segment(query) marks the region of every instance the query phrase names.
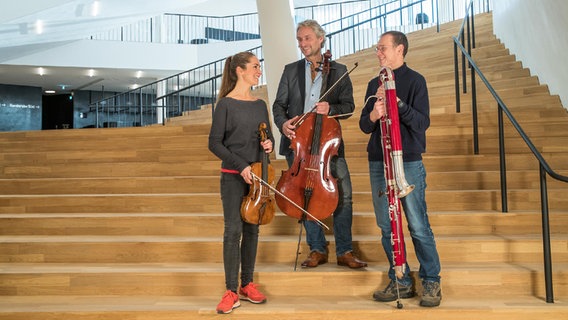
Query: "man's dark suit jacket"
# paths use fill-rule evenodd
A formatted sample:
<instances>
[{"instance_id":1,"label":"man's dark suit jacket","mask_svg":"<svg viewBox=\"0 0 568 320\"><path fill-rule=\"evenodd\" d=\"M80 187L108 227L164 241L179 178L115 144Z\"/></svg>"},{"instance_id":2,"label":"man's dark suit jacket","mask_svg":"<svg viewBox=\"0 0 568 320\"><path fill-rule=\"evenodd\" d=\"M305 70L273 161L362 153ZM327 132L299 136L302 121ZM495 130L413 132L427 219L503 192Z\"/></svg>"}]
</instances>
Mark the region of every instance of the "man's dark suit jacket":
<instances>
[{"instance_id":1,"label":"man's dark suit jacket","mask_svg":"<svg viewBox=\"0 0 568 320\"><path fill-rule=\"evenodd\" d=\"M274 122L282 134L279 152L282 155L286 155L294 151L290 147L290 141L282 132L283 123L296 116L304 113L305 91L305 73L306 63L304 58L296 62L292 63L285 66L279 85L276 97L273 106L273 110ZM330 107L329 115L349 114L354 111L353 87L349 75L346 75L324 99L329 103ZM339 78L347 72L346 66L331 60L330 67L330 71L327 77L327 89L335 84ZM342 140L338 153L340 157L344 157L344 148ZM341 117L342 120L350 117L350 115Z\"/></svg>"}]
</instances>

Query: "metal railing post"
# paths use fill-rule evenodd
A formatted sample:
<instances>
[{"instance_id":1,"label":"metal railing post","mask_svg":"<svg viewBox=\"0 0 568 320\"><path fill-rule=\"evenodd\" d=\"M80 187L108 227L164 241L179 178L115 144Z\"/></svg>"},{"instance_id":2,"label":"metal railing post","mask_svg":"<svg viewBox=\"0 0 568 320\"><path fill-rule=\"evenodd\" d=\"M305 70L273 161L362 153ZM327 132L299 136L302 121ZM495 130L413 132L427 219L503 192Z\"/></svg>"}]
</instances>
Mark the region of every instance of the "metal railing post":
<instances>
[{"instance_id":1,"label":"metal railing post","mask_svg":"<svg viewBox=\"0 0 568 320\"><path fill-rule=\"evenodd\" d=\"M440 28L439 11L438 0L436 0L436 4L435 9L436 10L437 30L438 34L440 32Z\"/></svg>"},{"instance_id":2,"label":"metal railing post","mask_svg":"<svg viewBox=\"0 0 568 320\"><path fill-rule=\"evenodd\" d=\"M472 41L472 48L475 48L475 34L474 17L474 12L473 3L472 1L471 10L471 26L472 30L471 35Z\"/></svg>"},{"instance_id":3,"label":"metal railing post","mask_svg":"<svg viewBox=\"0 0 568 320\"><path fill-rule=\"evenodd\" d=\"M96 103L95 114L95 127L98 128L99 128L99 109L100 103L98 102Z\"/></svg>"},{"instance_id":4,"label":"metal railing post","mask_svg":"<svg viewBox=\"0 0 568 320\"><path fill-rule=\"evenodd\" d=\"M470 56L471 54L471 34L470 23L471 17L466 16L467 25L466 23L467 33L467 51ZM471 64L468 64L468 68L471 68ZM467 11L466 12L467 14Z\"/></svg>"},{"instance_id":5,"label":"metal railing post","mask_svg":"<svg viewBox=\"0 0 568 320\"><path fill-rule=\"evenodd\" d=\"M501 198L501 204L502 212L508 212L507 180L506 169L506 159L504 131L503 118L503 112L500 105L497 105L498 113L499 140L500 167L500 176Z\"/></svg>"},{"instance_id":6,"label":"metal railing post","mask_svg":"<svg viewBox=\"0 0 568 320\"><path fill-rule=\"evenodd\" d=\"M478 120L477 107L476 86L475 73L472 69L471 72L471 84L472 92L471 90L472 100L472 107L473 129L473 140L474 154L479 154L479 147Z\"/></svg>"},{"instance_id":7,"label":"metal railing post","mask_svg":"<svg viewBox=\"0 0 568 320\"><path fill-rule=\"evenodd\" d=\"M552 263L551 252L550 235L549 220L548 197L546 178L546 172L541 163L539 167L540 171L541 201L542 223L543 250L544 254L544 268L545 278L546 300L547 303L554 303L552 279Z\"/></svg>"},{"instance_id":8,"label":"metal railing post","mask_svg":"<svg viewBox=\"0 0 568 320\"><path fill-rule=\"evenodd\" d=\"M454 42L454 63L455 83L455 89L456 109L456 113L460 113L461 109L460 99L459 80L459 64L458 60L457 45L455 41Z\"/></svg>"},{"instance_id":9,"label":"metal railing post","mask_svg":"<svg viewBox=\"0 0 568 320\"><path fill-rule=\"evenodd\" d=\"M463 91L462 91L464 94L467 93L466 76L466 68L465 63L466 65L465 58L465 54L462 50L461 56L462 54L462 79ZM462 28L461 35L461 43L462 47L465 46L464 34L464 30Z\"/></svg>"}]
</instances>

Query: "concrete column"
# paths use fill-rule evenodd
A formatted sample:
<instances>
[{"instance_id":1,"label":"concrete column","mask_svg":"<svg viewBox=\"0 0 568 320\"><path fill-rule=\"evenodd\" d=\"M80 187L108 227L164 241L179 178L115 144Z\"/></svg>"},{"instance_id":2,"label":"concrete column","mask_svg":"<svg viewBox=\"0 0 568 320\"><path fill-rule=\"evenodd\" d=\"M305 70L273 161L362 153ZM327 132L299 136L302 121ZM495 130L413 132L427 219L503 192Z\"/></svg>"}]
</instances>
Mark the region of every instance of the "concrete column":
<instances>
[{"instance_id":1,"label":"concrete column","mask_svg":"<svg viewBox=\"0 0 568 320\"><path fill-rule=\"evenodd\" d=\"M276 95L280 78L285 65L299 59L300 55L297 45L294 16L293 0L256 0L260 26L260 30L264 60L264 72L267 83L267 88L270 114L272 115L272 104ZM271 116L272 128L274 135L275 143L274 149L278 158L282 158L278 155L280 136L279 128L276 128Z\"/></svg>"}]
</instances>

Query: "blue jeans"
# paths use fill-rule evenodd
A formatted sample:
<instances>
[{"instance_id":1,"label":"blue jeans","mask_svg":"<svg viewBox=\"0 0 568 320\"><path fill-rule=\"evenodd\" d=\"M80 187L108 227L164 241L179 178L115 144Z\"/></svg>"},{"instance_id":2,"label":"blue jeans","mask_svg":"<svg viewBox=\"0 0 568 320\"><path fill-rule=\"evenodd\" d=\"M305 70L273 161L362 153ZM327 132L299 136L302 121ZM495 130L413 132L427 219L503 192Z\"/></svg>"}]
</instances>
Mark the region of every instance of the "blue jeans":
<instances>
[{"instance_id":1,"label":"blue jeans","mask_svg":"<svg viewBox=\"0 0 568 320\"><path fill-rule=\"evenodd\" d=\"M336 246L336 255L340 256L353 251L352 242L352 188L349 170L345 159L341 157L336 157L332 163L332 171L337 179L340 197L338 207L333 213L333 228ZM310 220L305 220L304 225L306 232L306 241L310 247L310 251L316 251L327 254L327 242L323 228L315 222ZM293 164L293 154L286 157L289 167Z\"/></svg>"},{"instance_id":2,"label":"blue jeans","mask_svg":"<svg viewBox=\"0 0 568 320\"><path fill-rule=\"evenodd\" d=\"M408 183L415 186L414 190L404 197L400 199L405 215L417 258L420 264L419 271L419 275L422 280L440 282L440 261L433 233L428 218L425 198L426 180L426 172L424 167L422 161L414 161L410 162L404 162L404 171L406 179ZM388 207L388 200L386 194L379 196L379 191L386 192L386 187L383 162L379 161L370 161L369 164L371 187L373 203L377 223L381 230L382 234L382 245L390 263L389 276L391 280L396 280L393 264L391 236L391 228ZM409 285L412 281L409 275L410 269L407 262L404 278L397 281L405 285Z\"/></svg>"},{"instance_id":3,"label":"blue jeans","mask_svg":"<svg viewBox=\"0 0 568 320\"><path fill-rule=\"evenodd\" d=\"M253 276L257 252L259 229L258 225L246 223L242 220L240 210L243 196L247 195L249 191L249 187L239 174L221 173L220 183L223 208L224 214L223 259L225 274L226 287L228 290L237 291L239 283L239 268L241 268L241 286L245 286L253 280Z\"/></svg>"}]
</instances>

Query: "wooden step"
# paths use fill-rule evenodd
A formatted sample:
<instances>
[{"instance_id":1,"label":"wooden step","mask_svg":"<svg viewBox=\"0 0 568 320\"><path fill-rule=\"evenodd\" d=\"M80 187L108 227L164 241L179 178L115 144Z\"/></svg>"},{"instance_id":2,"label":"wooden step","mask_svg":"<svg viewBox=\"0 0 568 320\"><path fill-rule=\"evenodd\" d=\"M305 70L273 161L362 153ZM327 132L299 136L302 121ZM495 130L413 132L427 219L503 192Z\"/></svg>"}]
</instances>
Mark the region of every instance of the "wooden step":
<instances>
[{"instance_id":1,"label":"wooden step","mask_svg":"<svg viewBox=\"0 0 568 320\"><path fill-rule=\"evenodd\" d=\"M396 303L381 303L373 301L368 295L364 297L354 297L346 295L318 297L313 294L290 297L279 297L268 293L269 300L266 304L254 305L245 301L227 317L239 320L263 320L269 317L275 320L293 319L304 320L319 320L336 319L354 320L396 317L401 320L412 320L426 316L441 320L472 319L501 320L505 319L526 320L534 319L547 320L563 319L568 316L568 306L562 299L553 304L547 303L539 296L487 298L455 297L443 300L441 306L433 309L425 309L418 306L419 298L407 299L402 301L404 308L400 310L396 309ZM9 297L0 303L4 311L0 313L0 320L42 320L49 319L66 320L89 319L122 320L126 318L140 320L180 320L210 318L218 318L215 309L221 298L222 293L216 292L217 296L188 297L184 296L147 296L125 297L108 296L22 297ZM268 283L265 290L270 290Z\"/></svg>"},{"instance_id":2,"label":"wooden step","mask_svg":"<svg viewBox=\"0 0 568 320\"><path fill-rule=\"evenodd\" d=\"M199 213L99 213L67 213L9 214L5 213L0 215L0 235L18 235L55 236L62 235L131 236L143 235L200 237L202 235L223 237L223 218L221 212ZM429 220L437 235L454 235L471 236L494 235L506 236L519 234L528 235L540 235L542 231L540 211L520 211L504 213L496 210L494 211L445 212L429 212ZM276 212L273 222L261 227L262 236L294 235L300 231L298 221L280 212ZM354 212L352 232L356 235L368 235L381 236L376 223L375 214L371 212ZM550 233L555 234L568 234L568 210L551 210L550 215ZM332 225L332 217L324 220L325 224ZM332 235L331 231L326 231L326 235Z\"/></svg>"},{"instance_id":3,"label":"wooden step","mask_svg":"<svg viewBox=\"0 0 568 320\"><path fill-rule=\"evenodd\" d=\"M87 263L67 264L56 263L45 265L18 263L0 265L4 271L3 284L0 288L1 292L15 291L19 297L32 296L109 296L124 297L157 296L184 296L188 298L208 296L220 298L225 289L223 263L191 262L189 263L141 263L137 264L121 263L107 263L91 264ZM301 269L294 271L294 264L258 263L255 269L256 275L268 297L276 299L293 297L297 295L308 296L314 292L319 292L320 297L339 297L349 292L348 296L369 299L374 291L386 287L388 265L384 263L373 264L362 270L350 270L330 262L312 270ZM451 300L469 295L498 298L502 296L523 298L544 295L543 268L539 263L472 263L468 265L442 262L443 299ZM560 280L568 278L568 263L557 263L555 267L554 277ZM554 290L559 295L568 295L568 285L559 280ZM416 284L416 290L421 293L422 287L417 268L411 268ZM32 281L36 282L34 286L27 285ZM144 286L149 282L152 286Z\"/></svg>"},{"instance_id":4,"label":"wooden step","mask_svg":"<svg viewBox=\"0 0 568 320\"><path fill-rule=\"evenodd\" d=\"M65 194L72 195L95 194L101 195L108 194L136 194L145 189L147 193L160 194L193 193L220 193L219 175L206 176L200 175L198 176L144 177L103 177L97 178L9 179L0 179L0 189L5 190L3 195L52 195ZM428 190L473 190L494 189L498 187L500 182L500 171L480 171L429 172L427 178ZM529 171L508 170L506 181L517 189L539 189L539 175L536 169ZM369 190L369 176L365 173L351 173L351 179L354 190ZM274 186L279 181L282 171L287 168L279 166L275 169ZM558 170L557 174L568 175L568 170ZM552 188L568 188L562 184Z\"/></svg>"},{"instance_id":5,"label":"wooden step","mask_svg":"<svg viewBox=\"0 0 568 320\"><path fill-rule=\"evenodd\" d=\"M0 174L2 184L9 186L12 179L39 179L52 178L52 183L57 184L58 180L79 177L83 179L96 178L153 177L174 178L185 172L195 175L218 176L220 171L220 160L211 158L194 162L190 170L186 163L197 160L193 157L173 154L163 156L165 163L152 162L148 163L121 163L105 162L94 165L89 163L60 163L40 165L24 165L10 164L4 167ZM483 149L480 155L473 155L473 148L464 154L437 155L429 151L423 156L425 165L429 172L449 170L453 171L498 170L499 162L498 155ZM359 132L359 146L355 143L346 143L346 149L349 153L347 159L351 173L368 173L368 165L366 147L368 137ZM539 168L532 154L511 154L506 157L508 170L533 170ZM561 169L568 169L567 163L562 160L563 155L545 152L543 156L553 168ZM277 172L288 169L285 160L279 159L271 162ZM541 129L546 130L546 126Z\"/></svg>"},{"instance_id":6,"label":"wooden step","mask_svg":"<svg viewBox=\"0 0 568 320\"><path fill-rule=\"evenodd\" d=\"M222 237L204 236L197 237L177 236L148 236L144 235L126 236L91 236L87 235L67 236L43 236L21 235L0 236L0 262L51 263L149 263L198 262L222 263ZM471 263L479 261L490 262L542 262L542 237L538 235L470 235L436 235L436 242L441 261L456 263ZM257 263L294 263L298 235L276 235L274 236L261 236L259 240ZM353 235L353 246L356 253L368 263L385 262L384 252L380 248L380 237L376 235ZM568 262L568 236L564 234L553 234L551 238L551 250L555 262L561 263ZM333 236L328 236L330 261L334 261L335 247ZM302 241L299 252L303 252L302 259L306 257L309 250L306 244ZM415 252L412 243L409 238L406 243L408 253ZM409 253L406 259L416 265L417 259Z\"/></svg>"},{"instance_id":7,"label":"wooden step","mask_svg":"<svg viewBox=\"0 0 568 320\"><path fill-rule=\"evenodd\" d=\"M120 213L150 213L163 212L170 213L193 212L220 212L222 208L219 193L178 193L176 194L150 194L58 195L24 195L20 196L0 195L0 213L93 213L97 212ZM492 189L481 190L475 189L473 190L434 190L427 192L426 197L429 209L433 211L486 210L501 210L500 189ZM516 189L508 187L509 210L538 210L540 206L540 194L537 189ZM358 191L354 190L353 195L353 210L358 211L373 211L370 190ZM568 208L568 199L563 196L567 190L563 189L548 189L549 203L552 208Z\"/></svg>"}]
</instances>

